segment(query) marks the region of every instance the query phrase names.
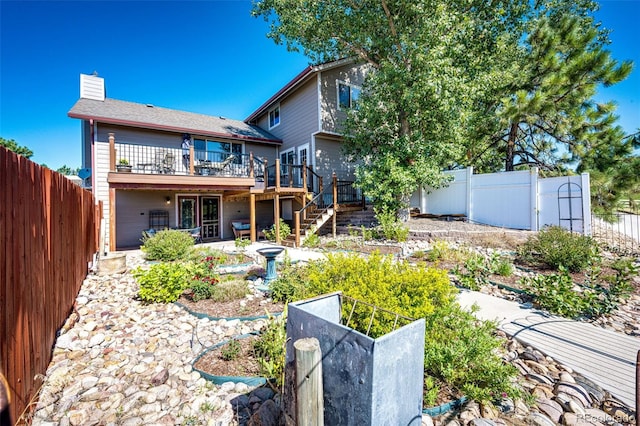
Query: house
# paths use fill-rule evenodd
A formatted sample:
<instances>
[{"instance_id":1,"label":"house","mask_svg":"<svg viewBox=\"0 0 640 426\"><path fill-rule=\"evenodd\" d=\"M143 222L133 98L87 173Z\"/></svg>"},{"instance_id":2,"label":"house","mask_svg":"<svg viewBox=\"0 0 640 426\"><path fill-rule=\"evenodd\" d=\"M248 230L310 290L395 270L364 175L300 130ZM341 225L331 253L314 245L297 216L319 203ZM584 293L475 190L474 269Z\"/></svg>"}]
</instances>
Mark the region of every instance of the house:
<instances>
[{"instance_id":1,"label":"house","mask_svg":"<svg viewBox=\"0 0 640 426\"><path fill-rule=\"evenodd\" d=\"M91 170L91 189L103 206L106 250L139 246L142 230L168 228L189 229L200 227L202 240L209 241L233 238L231 222L248 218L251 228L251 239L255 240L258 231L283 219L291 224L293 230L292 241L299 245L304 234L320 226L340 209L360 208L363 198L350 186L354 167L341 156L341 123L348 109L356 104L367 67L352 60L342 60L306 68L243 121L164 108L148 104L106 98L104 78L87 75L80 75L80 98L67 114L82 121L82 168Z\"/></svg>"}]
</instances>

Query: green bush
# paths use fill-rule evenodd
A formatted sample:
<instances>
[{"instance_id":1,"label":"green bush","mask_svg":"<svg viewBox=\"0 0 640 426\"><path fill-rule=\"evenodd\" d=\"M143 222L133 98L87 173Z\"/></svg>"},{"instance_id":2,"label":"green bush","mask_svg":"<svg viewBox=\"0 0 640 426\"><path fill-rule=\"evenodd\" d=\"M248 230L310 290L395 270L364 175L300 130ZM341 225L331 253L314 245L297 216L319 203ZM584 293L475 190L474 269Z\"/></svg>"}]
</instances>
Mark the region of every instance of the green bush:
<instances>
[{"instance_id":1,"label":"green bush","mask_svg":"<svg viewBox=\"0 0 640 426\"><path fill-rule=\"evenodd\" d=\"M384 239L402 242L407 241L409 233L409 229L399 221L394 213L385 209L380 210L376 210L376 218L379 223L380 233Z\"/></svg>"},{"instance_id":2,"label":"green bush","mask_svg":"<svg viewBox=\"0 0 640 426\"><path fill-rule=\"evenodd\" d=\"M454 272L462 287L474 290L478 290L483 286L489 283L489 275L496 274L503 276L510 276L513 272L513 265L508 261L500 257L496 252L487 257L479 253L469 252L464 262L464 267L456 266Z\"/></svg>"},{"instance_id":3,"label":"green bush","mask_svg":"<svg viewBox=\"0 0 640 426\"><path fill-rule=\"evenodd\" d=\"M506 394L515 399L522 395L522 391L514 381L517 374L515 367L503 362L497 354L504 351L501 340L495 336L496 323L477 320L471 312L465 311L457 304L439 306L434 313L426 318L425 353L425 375L439 378L469 398L478 401L490 401L496 399L496 395Z\"/></svg>"},{"instance_id":4,"label":"green bush","mask_svg":"<svg viewBox=\"0 0 640 426\"><path fill-rule=\"evenodd\" d=\"M277 278L269 283L270 295L275 302L282 302L287 303L304 298L305 294L307 293L306 286L306 278L307 274L304 266L297 266L288 265L280 270Z\"/></svg>"},{"instance_id":5,"label":"green bush","mask_svg":"<svg viewBox=\"0 0 640 426\"><path fill-rule=\"evenodd\" d=\"M279 390L284 382L285 353L286 333L285 327L286 321L286 309L283 315L276 317L269 317L269 321L255 342L253 348L260 367L260 372L262 376L274 380L273 387Z\"/></svg>"},{"instance_id":6,"label":"green bush","mask_svg":"<svg viewBox=\"0 0 640 426\"><path fill-rule=\"evenodd\" d=\"M221 358L226 361L231 361L236 359L240 355L241 349L241 345L237 339L232 338L228 343L223 346L221 350Z\"/></svg>"},{"instance_id":7,"label":"green bush","mask_svg":"<svg viewBox=\"0 0 640 426\"><path fill-rule=\"evenodd\" d=\"M236 238L235 241L235 247L242 251L244 251L251 243L252 242L248 239L240 238Z\"/></svg>"},{"instance_id":8,"label":"green bush","mask_svg":"<svg viewBox=\"0 0 640 426\"><path fill-rule=\"evenodd\" d=\"M327 261L309 263L306 269L305 297L328 293L335 291L341 291L347 296L411 318L421 318L431 314L436 306L454 303L456 290L450 284L446 271L422 266L413 266L406 262L395 262L391 256L384 256L376 252L367 258L354 254L330 254ZM394 317L376 316L369 334L374 338L391 331ZM367 330L371 311L363 306L353 312L351 327L363 332Z\"/></svg>"},{"instance_id":9,"label":"green bush","mask_svg":"<svg viewBox=\"0 0 640 426\"><path fill-rule=\"evenodd\" d=\"M556 274L544 275L523 279L523 285L526 290L533 294L536 302L540 307L552 313L570 318L588 317L593 318L608 314L617 309L619 305L629 298L633 291L631 281L638 271L630 259L620 259L613 263L614 275L603 275L600 267L595 267L587 273L587 279L583 286L578 286L574 284L570 275L564 267L560 267L560 272Z\"/></svg>"},{"instance_id":10,"label":"green bush","mask_svg":"<svg viewBox=\"0 0 640 426\"><path fill-rule=\"evenodd\" d=\"M302 246L311 248L320 246L320 238L317 233L317 232L314 228L309 235L307 235Z\"/></svg>"},{"instance_id":11,"label":"green bush","mask_svg":"<svg viewBox=\"0 0 640 426\"><path fill-rule=\"evenodd\" d=\"M581 293L575 290L573 281L567 270L563 266L559 266L560 272L556 274L546 275L538 275L534 277L525 277L522 281L525 290L534 295L536 303L542 308L552 313L570 318L575 318L583 314L587 308L587 304L591 298L588 293Z\"/></svg>"},{"instance_id":12,"label":"green bush","mask_svg":"<svg viewBox=\"0 0 640 426\"><path fill-rule=\"evenodd\" d=\"M196 302L202 300L211 298L215 291L216 283L200 280L191 280L187 287L191 290L191 299Z\"/></svg>"},{"instance_id":13,"label":"green bush","mask_svg":"<svg viewBox=\"0 0 640 426\"><path fill-rule=\"evenodd\" d=\"M280 240L286 239L291 233L291 228L284 220L280 218L279 223L280 228L279 231ZM276 228L274 223L270 228L262 230L266 238L271 241L276 241Z\"/></svg>"},{"instance_id":14,"label":"green bush","mask_svg":"<svg viewBox=\"0 0 640 426\"><path fill-rule=\"evenodd\" d=\"M141 249L148 260L153 260L172 261L184 258L190 251L194 244L193 238L188 233L176 230L165 230L157 232L155 235L148 237L143 237Z\"/></svg>"},{"instance_id":15,"label":"green bush","mask_svg":"<svg viewBox=\"0 0 640 426\"><path fill-rule=\"evenodd\" d=\"M189 269L185 265L178 263L161 263L152 265L147 271L139 267L133 271L133 275L139 284L140 288L138 294L141 300L147 303L151 303L155 302L164 303L174 302L187 287L188 281L191 275Z\"/></svg>"},{"instance_id":16,"label":"green bush","mask_svg":"<svg viewBox=\"0 0 640 426\"><path fill-rule=\"evenodd\" d=\"M337 291L354 298L411 318L425 318L426 324L425 349L425 377L434 377L444 381L473 399L488 400L503 393L518 397L520 391L513 381L516 374L516 370L503 362L497 354L502 341L494 336L495 324L478 321L472 314L461 309L455 301L456 289L450 285L446 271L422 266L413 267L406 262L395 262L390 258L374 253L367 259L354 254L329 255L328 260L310 263L304 271L306 278L300 277L291 280L290 285L306 297ZM391 331L395 318L376 314L369 335L376 337ZM356 309L349 325L359 331L367 332L371 311L364 305L360 310ZM345 311L351 308L350 304L344 303ZM343 312L347 319L349 312Z\"/></svg>"},{"instance_id":17,"label":"green bush","mask_svg":"<svg viewBox=\"0 0 640 426\"><path fill-rule=\"evenodd\" d=\"M482 255L478 253L471 253L464 262L464 269L456 265L455 274L462 287L478 291L483 285L488 284L488 278L490 271L487 265L486 258Z\"/></svg>"},{"instance_id":18,"label":"green bush","mask_svg":"<svg viewBox=\"0 0 640 426\"><path fill-rule=\"evenodd\" d=\"M558 226L551 226L543 229L534 236L530 237L518 250L519 257L526 262L536 264L541 263L558 270L561 265L572 272L578 272L584 270L588 265L596 260L599 256L599 248L596 242L590 237L572 233Z\"/></svg>"}]
</instances>

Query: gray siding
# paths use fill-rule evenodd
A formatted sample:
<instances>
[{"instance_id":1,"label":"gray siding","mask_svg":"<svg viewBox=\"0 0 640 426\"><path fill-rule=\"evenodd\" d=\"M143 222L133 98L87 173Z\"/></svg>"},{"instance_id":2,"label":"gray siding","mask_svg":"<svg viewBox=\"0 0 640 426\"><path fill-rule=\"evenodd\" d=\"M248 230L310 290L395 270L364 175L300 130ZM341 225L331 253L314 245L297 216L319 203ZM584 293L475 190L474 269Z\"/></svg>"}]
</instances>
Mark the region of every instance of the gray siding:
<instances>
[{"instance_id":1,"label":"gray siding","mask_svg":"<svg viewBox=\"0 0 640 426\"><path fill-rule=\"evenodd\" d=\"M275 136L283 140L283 144L280 149L282 151L310 142L311 134L318 131L318 102L317 79L312 79L298 89L289 97L280 102L280 124L272 129L268 128L268 113L265 113L258 121L258 125L267 130Z\"/></svg>"},{"instance_id":2,"label":"gray siding","mask_svg":"<svg viewBox=\"0 0 640 426\"><path fill-rule=\"evenodd\" d=\"M124 143L140 145L145 145L160 146L170 148L180 148L182 141L182 133L166 132L144 129L139 129L127 127L122 127L103 124L98 126L98 140L108 142L108 133L114 133L116 143Z\"/></svg>"},{"instance_id":3,"label":"gray siding","mask_svg":"<svg viewBox=\"0 0 640 426\"><path fill-rule=\"evenodd\" d=\"M275 159L277 156L277 147L272 145L273 146L253 144L247 143L245 146L245 153L248 154L253 151L254 157L266 158L269 164L274 164Z\"/></svg>"},{"instance_id":4,"label":"gray siding","mask_svg":"<svg viewBox=\"0 0 640 426\"><path fill-rule=\"evenodd\" d=\"M334 170L339 180L353 180L354 166L352 163L348 163L341 152L341 142L320 137L316 137L315 151L316 163L315 171L322 176L325 182L331 182L331 177Z\"/></svg>"},{"instance_id":5,"label":"gray siding","mask_svg":"<svg viewBox=\"0 0 640 426\"><path fill-rule=\"evenodd\" d=\"M339 80L348 84L361 87L364 83L365 75L369 67L365 65L354 66L352 63L341 67L322 72L321 75L321 106L322 110L321 117L321 124L323 132L337 133L341 133L341 124L346 118L346 112L342 110L338 110L337 95L337 81Z\"/></svg>"},{"instance_id":6,"label":"gray siding","mask_svg":"<svg viewBox=\"0 0 640 426\"><path fill-rule=\"evenodd\" d=\"M149 228L149 210L165 210L169 212L169 227L175 226L176 222L175 202L175 198L171 192L165 191L130 191L116 190L116 221L117 227L116 234L117 248L132 247L139 247L142 231ZM166 205L165 198L170 197L172 201L170 205Z\"/></svg>"},{"instance_id":7,"label":"gray siding","mask_svg":"<svg viewBox=\"0 0 640 426\"><path fill-rule=\"evenodd\" d=\"M250 207L248 202L238 201L234 202L225 202L222 209L223 217L221 227L224 233L224 239L233 238L233 232L231 228L231 222L234 220L248 220L250 215ZM259 229L263 229L269 227L273 224L273 212L274 214L273 202L269 200L270 201L260 201L256 202L256 222Z\"/></svg>"}]
</instances>

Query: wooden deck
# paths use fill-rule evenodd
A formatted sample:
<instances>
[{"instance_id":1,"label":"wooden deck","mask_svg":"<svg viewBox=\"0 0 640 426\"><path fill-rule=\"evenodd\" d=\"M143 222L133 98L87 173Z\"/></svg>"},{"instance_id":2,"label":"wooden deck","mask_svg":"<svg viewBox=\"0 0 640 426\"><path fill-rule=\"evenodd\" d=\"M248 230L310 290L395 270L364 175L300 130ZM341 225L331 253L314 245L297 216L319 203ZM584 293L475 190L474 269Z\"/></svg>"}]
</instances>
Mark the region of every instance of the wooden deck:
<instances>
[{"instance_id":1,"label":"wooden deck","mask_svg":"<svg viewBox=\"0 0 640 426\"><path fill-rule=\"evenodd\" d=\"M459 296L460 305L468 307L475 303L480 308L476 315L481 319L496 320L502 330L525 344L533 347L593 381L629 407L635 410L636 363L637 355L640 350L640 339L632 337L589 324L547 314L534 309L527 309L516 303L477 292L462 291Z\"/></svg>"},{"instance_id":2,"label":"wooden deck","mask_svg":"<svg viewBox=\"0 0 640 426\"><path fill-rule=\"evenodd\" d=\"M640 339L631 337L586 323L569 320L564 318L545 315L541 313L533 311L501 324L501 329L526 344L530 345L595 382L631 408L635 408L635 374L637 353L640 349Z\"/></svg>"}]
</instances>

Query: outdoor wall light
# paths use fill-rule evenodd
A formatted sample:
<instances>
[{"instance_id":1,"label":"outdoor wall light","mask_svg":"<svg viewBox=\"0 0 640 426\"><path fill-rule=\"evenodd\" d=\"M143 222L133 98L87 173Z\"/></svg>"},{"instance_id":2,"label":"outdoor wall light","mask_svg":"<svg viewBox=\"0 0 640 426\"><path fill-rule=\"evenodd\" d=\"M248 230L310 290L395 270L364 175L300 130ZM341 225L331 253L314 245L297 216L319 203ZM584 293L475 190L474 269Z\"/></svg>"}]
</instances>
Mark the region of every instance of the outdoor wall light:
<instances>
[{"instance_id":1,"label":"outdoor wall light","mask_svg":"<svg viewBox=\"0 0 640 426\"><path fill-rule=\"evenodd\" d=\"M165 198L166 204L170 204L171 200L172 199L168 196Z\"/></svg>"}]
</instances>

